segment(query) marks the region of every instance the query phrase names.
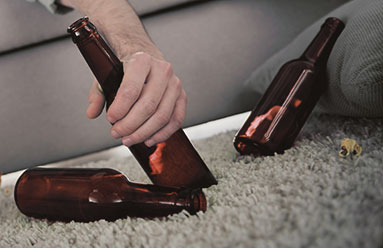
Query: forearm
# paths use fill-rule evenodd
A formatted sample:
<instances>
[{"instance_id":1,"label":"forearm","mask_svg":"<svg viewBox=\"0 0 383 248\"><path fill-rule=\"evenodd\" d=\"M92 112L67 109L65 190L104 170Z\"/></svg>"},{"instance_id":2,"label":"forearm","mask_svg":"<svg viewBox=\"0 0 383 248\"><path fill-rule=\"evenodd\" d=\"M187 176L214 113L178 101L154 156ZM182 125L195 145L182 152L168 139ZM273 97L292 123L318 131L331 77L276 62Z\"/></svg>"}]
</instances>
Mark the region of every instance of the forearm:
<instances>
[{"instance_id":1,"label":"forearm","mask_svg":"<svg viewBox=\"0 0 383 248\"><path fill-rule=\"evenodd\" d=\"M163 59L163 55L150 39L133 9L126 0L115 0L111 1L97 0L61 0L62 4L76 9L84 15L88 16L92 22L96 25L99 30L106 38L120 59L124 59L128 58L133 54L137 52L145 52L157 58Z\"/></svg>"}]
</instances>

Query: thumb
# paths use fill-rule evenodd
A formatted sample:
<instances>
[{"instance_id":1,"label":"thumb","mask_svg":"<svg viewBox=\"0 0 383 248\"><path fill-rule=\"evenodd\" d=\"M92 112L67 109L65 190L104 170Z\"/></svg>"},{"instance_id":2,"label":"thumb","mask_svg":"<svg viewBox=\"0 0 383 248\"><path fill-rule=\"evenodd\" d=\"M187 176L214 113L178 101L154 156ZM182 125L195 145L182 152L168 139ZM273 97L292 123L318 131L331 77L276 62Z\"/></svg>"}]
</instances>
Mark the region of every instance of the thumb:
<instances>
[{"instance_id":1,"label":"thumb","mask_svg":"<svg viewBox=\"0 0 383 248\"><path fill-rule=\"evenodd\" d=\"M101 113L103 109L105 100L103 95L99 87L99 85L96 79L95 79L89 92L88 100L89 104L88 108L87 109L86 114L88 118L93 119L99 116Z\"/></svg>"}]
</instances>

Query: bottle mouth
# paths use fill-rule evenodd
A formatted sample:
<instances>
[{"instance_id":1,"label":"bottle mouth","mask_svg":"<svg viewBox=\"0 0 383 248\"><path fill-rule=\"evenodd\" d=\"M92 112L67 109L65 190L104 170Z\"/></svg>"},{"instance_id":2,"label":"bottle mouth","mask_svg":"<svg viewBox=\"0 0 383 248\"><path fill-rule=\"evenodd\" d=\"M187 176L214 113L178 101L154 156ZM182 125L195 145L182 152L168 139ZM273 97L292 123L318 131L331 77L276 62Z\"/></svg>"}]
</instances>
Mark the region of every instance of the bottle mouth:
<instances>
[{"instance_id":1,"label":"bottle mouth","mask_svg":"<svg viewBox=\"0 0 383 248\"><path fill-rule=\"evenodd\" d=\"M327 18L322 26L328 26L333 32L335 29L339 29L341 32L344 29L345 25L343 21L335 17L331 17Z\"/></svg>"},{"instance_id":2,"label":"bottle mouth","mask_svg":"<svg viewBox=\"0 0 383 248\"><path fill-rule=\"evenodd\" d=\"M76 32L79 29L83 27L89 23L89 19L86 15L85 17L83 17L79 19L73 23L67 28L67 32L70 33Z\"/></svg>"},{"instance_id":3,"label":"bottle mouth","mask_svg":"<svg viewBox=\"0 0 383 248\"><path fill-rule=\"evenodd\" d=\"M71 35L73 42L76 43L86 40L91 37L94 36L98 36L98 33L96 27L90 22L88 17L85 16L76 21L67 28L67 32Z\"/></svg>"},{"instance_id":4,"label":"bottle mouth","mask_svg":"<svg viewBox=\"0 0 383 248\"><path fill-rule=\"evenodd\" d=\"M192 193L192 214L194 214L198 212L199 211L205 212L207 209L207 201L202 189L198 189Z\"/></svg>"}]
</instances>

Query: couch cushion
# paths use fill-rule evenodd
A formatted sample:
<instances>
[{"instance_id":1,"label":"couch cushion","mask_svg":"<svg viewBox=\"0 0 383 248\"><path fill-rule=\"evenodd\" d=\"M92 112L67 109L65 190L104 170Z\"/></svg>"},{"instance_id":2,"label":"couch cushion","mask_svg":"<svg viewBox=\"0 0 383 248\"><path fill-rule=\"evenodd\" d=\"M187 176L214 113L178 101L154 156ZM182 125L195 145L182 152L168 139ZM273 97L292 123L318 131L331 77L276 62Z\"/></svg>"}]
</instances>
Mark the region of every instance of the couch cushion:
<instances>
[{"instance_id":1,"label":"couch cushion","mask_svg":"<svg viewBox=\"0 0 383 248\"><path fill-rule=\"evenodd\" d=\"M191 2L195 2L199 1L202 2L207 0L129 0L130 3L135 10L138 15L143 15L147 14L166 9L172 7L178 6Z\"/></svg>"},{"instance_id":2,"label":"couch cushion","mask_svg":"<svg viewBox=\"0 0 383 248\"><path fill-rule=\"evenodd\" d=\"M67 26L77 19L82 15L76 11L73 11L64 15L55 15L51 13L40 4L33 3L22 0L2 0L0 3L0 29L3 35L0 40L0 53L28 45L55 38L65 36ZM165 9L171 7L180 5L189 2L202 1L200 0L130 0L133 7L139 15L142 15Z\"/></svg>"},{"instance_id":3,"label":"couch cushion","mask_svg":"<svg viewBox=\"0 0 383 248\"><path fill-rule=\"evenodd\" d=\"M324 111L336 114L358 117L383 117L383 74L382 70L383 64L383 2L379 0L357 0L348 3L335 10L323 17L303 32L291 43L286 47L277 53L255 71L245 83L252 91L260 92L264 92L283 63L295 58L299 57L314 36L318 31L325 18L332 16L338 17L346 23L346 27L338 39L333 49L327 64L327 75L329 83L329 88L321 99L319 105Z\"/></svg>"},{"instance_id":4,"label":"couch cushion","mask_svg":"<svg viewBox=\"0 0 383 248\"><path fill-rule=\"evenodd\" d=\"M189 126L243 111L252 107L257 99L253 94L249 95L241 84L255 67L259 66L270 56L287 44L308 25L324 14L344 2L344 0L322 2L318 1L294 0L289 1L281 0L229 0L225 1L210 1L174 11L147 16L142 20L150 36L173 65L176 73L181 79L188 96L188 107L185 125ZM110 127L104 116L95 120L88 120L85 115L88 93L93 76L75 45L68 38L8 54L0 57L0 97L3 106L0 110L0 171L8 172L54 161L72 158L79 155L104 149L122 143L111 138L109 131ZM296 10L301 10L299 15Z\"/></svg>"},{"instance_id":5,"label":"couch cushion","mask_svg":"<svg viewBox=\"0 0 383 248\"><path fill-rule=\"evenodd\" d=\"M2 33L0 41L0 53L31 44L61 36L66 35L66 29L68 25L81 16L78 12L74 12L64 15L54 15L45 9L42 5L21 0L2 0L0 3L0 29Z\"/></svg>"}]
</instances>

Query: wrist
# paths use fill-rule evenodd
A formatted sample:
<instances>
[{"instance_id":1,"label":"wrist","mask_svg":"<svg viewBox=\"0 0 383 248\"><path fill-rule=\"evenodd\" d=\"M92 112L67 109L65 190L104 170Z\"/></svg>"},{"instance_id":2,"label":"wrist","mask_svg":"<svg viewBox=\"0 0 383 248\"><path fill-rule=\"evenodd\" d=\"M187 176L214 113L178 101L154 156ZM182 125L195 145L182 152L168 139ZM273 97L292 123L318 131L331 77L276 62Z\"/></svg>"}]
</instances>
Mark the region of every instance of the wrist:
<instances>
[{"instance_id":1,"label":"wrist","mask_svg":"<svg viewBox=\"0 0 383 248\"><path fill-rule=\"evenodd\" d=\"M156 47L152 44L139 44L141 45L133 44L128 44L125 42L115 41L114 44L115 49L114 49L117 56L120 60L127 60L134 54L139 52L143 52L148 54L157 59L164 60L164 57L161 51Z\"/></svg>"},{"instance_id":2,"label":"wrist","mask_svg":"<svg viewBox=\"0 0 383 248\"><path fill-rule=\"evenodd\" d=\"M95 21L99 31L105 38L111 46L117 56L121 60L128 59L134 54L138 52L143 52L148 54L158 59L163 59L163 55L161 51L156 47L147 34L144 29L144 28L138 18L138 16L134 26L131 21L132 15L126 18L116 19L100 22Z\"/></svg>"}]
</instances>

